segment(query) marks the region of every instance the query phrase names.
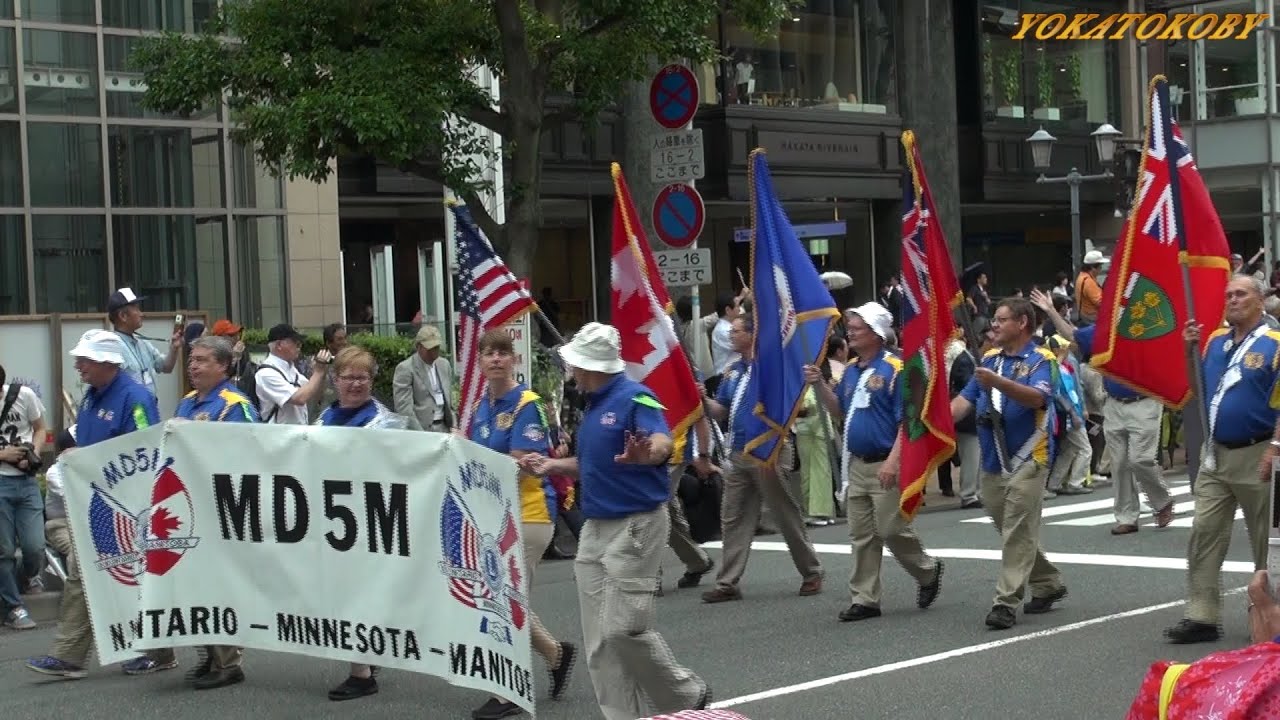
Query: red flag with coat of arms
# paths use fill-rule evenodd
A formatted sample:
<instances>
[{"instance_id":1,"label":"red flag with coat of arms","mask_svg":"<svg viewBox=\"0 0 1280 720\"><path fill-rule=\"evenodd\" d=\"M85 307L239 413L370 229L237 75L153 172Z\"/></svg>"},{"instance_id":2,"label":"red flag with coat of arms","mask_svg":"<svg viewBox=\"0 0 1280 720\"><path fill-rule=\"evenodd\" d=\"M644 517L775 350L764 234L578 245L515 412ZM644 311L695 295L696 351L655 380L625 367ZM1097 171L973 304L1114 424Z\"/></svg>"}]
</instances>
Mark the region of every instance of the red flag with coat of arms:
<instances>
[{"instance_id":1,"label":"red flag with coat of arms","mask_svg":"<svg viewBox=\"0 0 1280 720\"><path fill-rule=\"evenodd\" d=\"M1110 377L1179 409L1191 398L1192 388L1184 358L1182 330L1189 316L1180 258L1185 255L1196 319L1206 329L1221 326L1225 310L1225 288L1230 276L1229 245L1208 191L1196 167L1191 151L1170 111L1168 82L1159 74L1151 80L1148 95L1149 119L1133 206L1124 227L1103 292L1092 350L1091 365ZM1210 334L1202 334L1202 350Z\"/></svg>"},{"instance_id":2,"label":"red flag with coat of arms","mask_svg":"<svg viewBox=\"0 0 1280 720\"><path fill-rule=\"evenodd\" d=\"M628 376L652 390L665 408L664 414L675 443L674 457L681 457L687 430L701 417L703 410L700 393L688 360L682 349L671 318L674 308L658 270L619 165L613 162L611 169L615 191L612 225L612 262L611 319L621 338L621 357L626 363Z\"/></svg>"},{"instance_id":3,"label":"red flag with coat of arms","mask_svg":"<svg viewBox=\"0 0 1280 720\"><path fill-rule=\"evenodd\" d=\"M923 499L924 488L931 474L952 456L956 445L954 425L950 407L949 381L944 354L946 346L957 333L953 312L962 299L948 249L940 227L913 131L907 130L901 134L908 167L903 179L902 274L903 295L902 310L902 378L900 384L904 405L899 475L900 491L900 513L909 520L914 517Z\"/></svg>"}]
</instances>

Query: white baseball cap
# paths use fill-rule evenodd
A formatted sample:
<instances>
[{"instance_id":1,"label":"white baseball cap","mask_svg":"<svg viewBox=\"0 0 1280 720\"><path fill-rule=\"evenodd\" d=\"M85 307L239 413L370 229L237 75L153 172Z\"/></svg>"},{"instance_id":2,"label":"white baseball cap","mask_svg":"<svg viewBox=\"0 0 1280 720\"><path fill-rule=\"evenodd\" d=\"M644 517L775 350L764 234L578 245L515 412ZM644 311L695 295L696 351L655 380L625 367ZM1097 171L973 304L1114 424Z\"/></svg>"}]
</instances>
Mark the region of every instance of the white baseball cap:
<instances>
[{"instance_id":1,"label":"white baseball cap","mask_svg":"<svg viewBox=\"0 0 1280 720\"><path fill-rule=\"evenodd\" d=\"M84 358L94 362L107 363L119 366L124 366L124 344L117 334L111 331L99 329L94 329L84 333L69 354L76 358Z\"/></svg>"},{"instance_id":2,"label":"white baseball cap","mask_svg":"<svg viewBox=\"0 0 1280 720\"><path fill-rule=\"evenodd\" d=\"M892 330L892 316L886 308L877 302L869 302L851 310L857 315L862 318L872 331L883 340L887 340Z\"/></svg>"},{"instance_id":3,"label":"white baseball cap","mask_svg":"<svg viewBox=\"0 0 1280 720\"><path fill-rule=\"evenodd\" d=\"M583 326L568 343L560 348L559 352L566 364L584 370L612 374L621 373L625 368L625 363L620 356L620 333L614 326L593 322Z\"/></svg>"}]
</instances>

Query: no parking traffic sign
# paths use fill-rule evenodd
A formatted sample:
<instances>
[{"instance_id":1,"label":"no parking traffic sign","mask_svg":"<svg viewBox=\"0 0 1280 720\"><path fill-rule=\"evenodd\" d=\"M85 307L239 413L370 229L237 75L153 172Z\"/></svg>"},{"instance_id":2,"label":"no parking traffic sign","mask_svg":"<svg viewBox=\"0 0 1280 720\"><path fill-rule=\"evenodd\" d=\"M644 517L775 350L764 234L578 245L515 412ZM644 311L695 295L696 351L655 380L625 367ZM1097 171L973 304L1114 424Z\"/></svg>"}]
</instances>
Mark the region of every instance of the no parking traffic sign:
<instances>
[{"instance_id":1,"label":"no parking traffic sign","mask_svg":"<svg viewBox=\"0 0 1280 720\"><path fill-rule=\"evenodd\" d=\"M685 126L692 120L697 110L699 99L698 83L691 70L683 65L671 64L658 71L651 82L650 93L650 106L651 112L656 121L665 128L674 130Z\"/></svg>"},{"instance_id":2,"label":"no parking traffic sign","mask_svg":"<svg viewBox=\"0 0 1280 720\"><path fill-rule=\"evenodd\" d=\"M652 221L658 237L667 245L677 248L684 248L693 245L699 236L705 222L705 209L701 196L693 187L683 184L671 184L663 188L658 194L653 204Z\"/></svg>"}]
</instances>

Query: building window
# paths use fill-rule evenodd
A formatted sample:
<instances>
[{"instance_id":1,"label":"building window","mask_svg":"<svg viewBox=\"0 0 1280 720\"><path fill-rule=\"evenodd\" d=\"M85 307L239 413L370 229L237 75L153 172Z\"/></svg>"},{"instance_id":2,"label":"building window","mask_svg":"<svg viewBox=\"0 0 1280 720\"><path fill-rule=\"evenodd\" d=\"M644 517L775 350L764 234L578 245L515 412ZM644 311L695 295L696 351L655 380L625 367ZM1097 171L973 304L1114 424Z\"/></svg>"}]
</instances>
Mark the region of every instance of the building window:
<instances>
[{"instance_id":1,"label":"building window","mask_svg":"<svg viewBox=\"0 0 1280 720\"><path fill-rule=\"evenodd\" d=\"M105 217L80 215L75 216L33 215L32 220L33 231L32 240L35 267L36 313L103 313L107 296L107 261L105 247Z\"/></svg>"},{"instance_id":2,"label":"building window","mask_svg":"<svg viewBox=\"0 0 1280 720\"><path fill-rule=\"evenodd\" d=\"M11 28L0 28L0 112L17 113L18 105L16 96L17 90L17 73L15 31ZM1 5L6 0L0 0Z\"/></svg>"},{"instance_id":3,"label":"building window","mask_svg":"<svg viewBox=\"0 0 1280 720\"><path fill-rule=\"evenodd\" d=\"M99 115L97 47L94 36L89 34L38 30L24 30L24 77L27 111L33 114L89 116Z\"/></svg>"},{"instance_id":4,"label":"building window","mask_svg":"<svg viewBox=\"0 0 1280 720\"><path fill-rule=\"evenodd\" d=\"M280 217L236 217L237 276L239 283L239 308L241 317L238 321L247 326L269 327L287 320L287 291L284 219ZM319 282L319 278L305 278L302 282Z\"/></svg>"},{"instance_id":5,"label":"building window","mask_svg":"<svg viewBox=\"0 0 1280 720\"><path fill-rule=\"evenodd\" d=\"M15 122L0 122L0 207L21 207L23 203L22 193L23 181L19 124Z\"/></svg>"},{"instance_id":6,"label":"building window","mask_svg":"<svg viewBox=\"0 0 1280 720\"><path fill-rule=\"evenodd\" d=\"M112 218L115 277L115 284L130 287L148 298L147 309L155 311L171 311L200 308L222 316L227 315L227 285L225 216L200 217L191 215L163 216L116 216Z\"/></svg>"},{"instance_id":7,"label":"building window","mask_svg":"<svg viewBox=\"0 0 1280 720\"><path fill-rule=\"evenodd\" d=\"M112 204L118 207L224 207L222 136L221 131L213 129L163 128L153 127L110 126L108 132Z\"/></svg>"},{"instance_id":8,"label":"building window","mask_svg":"<svg viewBox=\"0 0 1280 720\"><path fill-rule=\"evenodd\" d=\"M27 290L27 273L24 219L19 215L0 216L0 315L26 314L28 305Z\"/></svg>"},{"instance_id":9,"label":"building window","mask_svg":"<svg viewBox=\"0 0 1280 720\"><path fill-rule=\"evenodd\" d=\"M1011 38L1020 26L1022 13L1064 13L1069 15L1090 9L1082 6L1015 0L1005 0L984 5L982 22L983 104L986 118L1033 118L1042 122L1070 122L1093 125L1116 120L1111 115L1119 110L1115 42L1041 41L1031 36L1018 41Z\"/></svg>"},{"instance_id":10,"label":"building window","mask_svg":"<svg viewBox=\"0 0 1280 720\"><path fill-rule=\"evenodd\" d=\"M252 149L239 143L233 143L232 147L235 206L239 208L266 209L278 209L282 207L282 184L280 178L273 177L264 165L256 157Z\"/></svg>"},{"instance_id":11,"label":"building window","mask_svg":"<svg viewBox=\"0 0 1280 720\"><path fill-rule=\"evenodd\" d=\"M95 0L21 0L24 19L33 21L52 22L92 26L96 24ZM10 0L0 0L7 4ZM114 0L108 0L105 4L109 4Z\"/></svg>"},{"instance_id":12,"label":"building window","mask_svg":"<svg viewBox=\"0 0 1280 720\"><path fill-rule=\"evenodd\" d=\"M884 113L897 111L897 81L893 39L897 20L895 3L876 0L808 0L783 20L776 36L762 40L732 22L726 25L723 43L728 59L721 65L726 103Z\"/></svg>"},{"instance_id":13,"label":"building window","mask_svg":"<svg viewBox=\"0 0 1280 720\"><path fill-rule=\"evenodd\" d=\"M102 164L99 125L31 122L27 124L29 181L32 205L38 207L102 207L104 203L102 183Z\"/></svg>"},{"instance_id":14,"label":"building window","mask_svg":"<svg viewBox=\"0 0 1280 720\"><path fill-rule=\"evenodd\" d=\"M1197 42L1198 76L1203 78L1200 96L1204 119L1265 114L1266 110L1266 95L1263 91L1261 67L1264 63L1262 38L1271 34L1258 31L1246 39L1202 40ZM1219 13L1234 12L1256 12L1254 0L1238 0L1233 2L1203 6L1196 8Z\"/></svg>"},{"instance_id":15,"label":"building window","mask_svg":"<svg viewBox=\"0 0 1280 720\"><path fill-rule=\"evenodd\" d=\"M144 118L175 118L178 116L165 114L143 107L142 101L146 88L143 75L130 64L129 59L141 41L140 37L104 35L104 65L106 70L104 82L106 97L107 113L109 117ZM217 107L211 104L183 119L200 120L216 120Z\"/></svg>"},{"instance_id":16,"label":"building window","mask_svg":"<svg viewBox=\"0 0 1280 720\"><path fill-rule=\"evenodd\" d=\"M1191 92L1193 70L1191 65L1192 43L1185 40L1173 41L1168 44L1167 74L1169 81L1170 100L1174 120L1185 120L1193 117L1192 110L1194 104ZM1146 87L1142 87L1141 93L1145 102Z\"/></svg>"},{"instance_id":17,"label":"building window","mask_svg":"<svg viewBox=\"0 0 1280 720\"><path fill-rule=\"evenodd\" d=\"M13 0L0 0L0 19L10 19L14 17Z\"/></svg>"},{"instance_id":18,"label":"building window","mask_svg":"<svg viewBox=\"0 0 1280 720\"><path fill-rule=\"evenodd\" d=\"M103 26L141 30L164 30L190 33L202 30L214 12L218 0L104 0L103 5Z\"/></svg>"}]
</instances>

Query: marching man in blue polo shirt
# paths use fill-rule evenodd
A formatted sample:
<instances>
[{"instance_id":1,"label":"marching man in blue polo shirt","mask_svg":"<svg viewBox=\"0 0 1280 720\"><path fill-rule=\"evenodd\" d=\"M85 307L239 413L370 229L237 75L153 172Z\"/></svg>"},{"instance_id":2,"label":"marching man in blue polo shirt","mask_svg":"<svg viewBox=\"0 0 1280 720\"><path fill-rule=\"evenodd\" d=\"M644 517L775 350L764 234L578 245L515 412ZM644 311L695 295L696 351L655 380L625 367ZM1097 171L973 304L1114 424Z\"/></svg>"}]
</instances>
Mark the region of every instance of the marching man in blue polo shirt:
<instances>
[{"instance_id":1,"label":"marching man in blue polo shirt","mask_svg":"<svg viewBox=\"0 0 1280 720\"><path fill-rule=\"evenodd\" d=\"M1272 465L1280 447L1280 381L1280 331L1270 330L1262 317L1266 287L1250 275L1237 275L1228 283L1225 316L1230 328L1214 330L1203 352L1204 391L1209 404L1207 442L1194 488L1195 514L1188 549L1189 596L1184 619L1164 632L1173 643L1211 642L1220 638L1221 568L1229 547L1237 506L1242 510L1256 570L1266 569L1271 511ZM1183 334L1191 352L1199 345L1201 327L1189 323Z\"/></svg>"},{"instance_id":2,"label":"marching man in blue polo shirt","mask_svg":"<svg viewBox=\"0 0 1280 720\"><path fill-rule=\"evenodd\" d=\"M976 410L982 459L980 478L983 505L1002 538L1002 569L996 585L995 601L984 622L992 629L1010 629L1016 622L1016 611L1029 585L1032 598L1024 607L1025 614L1044 614L1068 594L1058 569L1047 560L1040 544L1044 490L1052 459L1053 397L1057 383L1056 356L1031 339L1036 326L1034 307L1026 299L1010 298L997 305L991 321L995 347L984 355L968 386L950 402L954 420L961 420Z\"/></svg>"},{"instance_id":3,"label":"marching man in blue polo shirt","mask_svg":"<svg viewBox=\"0 0 1280 720\"><path fill-rule=\"evenodd\" d=\"M107 330L92 330L85 332L70 353L81 379L88 387L76 417L75 436L78 447L85 447L156 424L160 420L156 398L149 390L125 372L125 345L117 334ZM78 679L86 676L85 664L92 642L92 628L81 579L68 576L62 597L57 635L50 655L29 659L27 668L42 674ZM156 671L177 667L176 658L170 665L156 666Z\"/></svg>"},{"instance_id":4,"label":"marching man in blue polo shirt","mask_svg":"<svg viewBox=\"0 0 1280 720\"><path fill-rule=\"evenodd\" d=\"M850 579L851 605L839 613L840 621L857 621L880 616L882 552L885 546L918 584L917 606L923 610L933 603L939 592L944 563L928 555L910 525L900 514L899 463L901 449L900 436L903 408L900 390L901 359L883 347L892 326L892 315L881 305L872 301L855 309L846 322L846 335L855 360L849 364L833 393L816 365L804 367L805 378L837 419L845 419L842 474L854 565Z\"/></svg>"},{"instance_id":5,"label":"marching man in blue polo shirt","mask_svg":"<svg viewBox=\"0 0 1280 720\"><path fill-rule=\"evenodd\" d=\"M525 471L538 475L568 475L580 478L580 509L587 519L581 531L575 567L587 665L601 711L607 720L630 720L647 716L646 697L659 713L706 708L710 702L710 686L691 671L679 665L653 623L658 568L669 530L667 504L672 492L666 468L674 447L659 403L651 390L625 376L618 329L595 322L586 325L559 351L579 387L587 394L587 406L578 431L578 458L551 459L540 453L525 454L519 461Z\"/></svg>"}]
</instances>

